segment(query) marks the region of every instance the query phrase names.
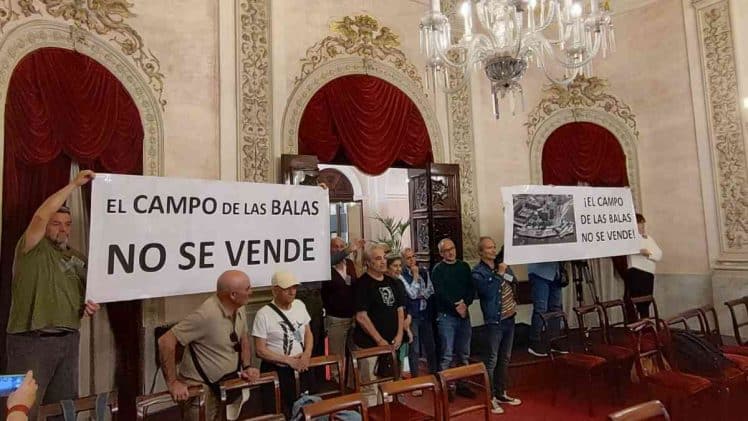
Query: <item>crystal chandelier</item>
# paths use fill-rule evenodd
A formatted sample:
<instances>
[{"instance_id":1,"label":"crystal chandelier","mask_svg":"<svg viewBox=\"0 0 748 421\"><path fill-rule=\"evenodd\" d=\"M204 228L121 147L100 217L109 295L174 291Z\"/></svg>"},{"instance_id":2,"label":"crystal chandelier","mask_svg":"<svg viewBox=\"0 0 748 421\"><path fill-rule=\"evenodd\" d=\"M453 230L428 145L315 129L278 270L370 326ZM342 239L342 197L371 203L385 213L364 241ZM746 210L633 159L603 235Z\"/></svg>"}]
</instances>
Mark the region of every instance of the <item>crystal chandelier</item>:
<instances>
[{"instance_id":1,"label":"crystal chandelier","mask_svg":"<svg viewBox=\"0 0 748 421\"><path fill-rule=\"evenodd\" d=\"M517 101L524 110L524 99L520 82L530 64L534 63L554 83L567 84L580 74L592 76L591 60L601 51L603 57L615 49L615 41L608 0L466 0L460 7L463 25L461 38L453 40L450 19L441 12L440 0L431 0L431 10L420 20L420 47L427 60L427 81L433 91L438 83L448 94L462 89L470 78L471 66L482 67L491 83L494 115L499 119L499 100L509 96L513 115ZM450 70L457 71L458 80L450 80ZM478 16L479 28L473 28L473 15Z\"/></svg>"}]
</instances>

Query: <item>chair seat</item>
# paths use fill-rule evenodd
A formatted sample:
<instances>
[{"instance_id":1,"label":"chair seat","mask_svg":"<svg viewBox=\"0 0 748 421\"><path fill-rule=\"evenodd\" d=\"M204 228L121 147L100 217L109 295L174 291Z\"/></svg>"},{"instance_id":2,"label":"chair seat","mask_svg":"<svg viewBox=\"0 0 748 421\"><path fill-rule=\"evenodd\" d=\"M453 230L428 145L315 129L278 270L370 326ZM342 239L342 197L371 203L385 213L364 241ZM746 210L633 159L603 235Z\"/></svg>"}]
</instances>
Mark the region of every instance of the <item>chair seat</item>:
<instances>
[{"instance_id":1,"label":"chair seat","mask_svg":"<svg viewBox=\"0 0 748 421\"><path fill-rule=\"evenodd\" d=\"M722 370L722 376L721 381L728 383L741 383L746 381L746 377L744 371L737 367L728 367Z\"/></svg>"},{"instance_id":2,"label":"chair seat","mask_svg":"<svg viewBox=\"0 0 748 421\"><path fill-rule=\"evenodd\" d=\"M721 349L723 353L740 355L748 357L748 346L725 345L724 344L721 348Z\"/></svg>"},{"instance_id":3,"label":"chair seat","mask_svg":"<svg viewBox=\"0 0 748 421\"><path fill-rule=\"evenodd\" d=\"M555 359L558 361L569 366L589 370L603 365L606 363L606 359L598 356L581 353L570 353L559 356Z\"/></svg>"},{"instance_id":4,"label":"chair seat","mask_svg":"<svg viewBox=\"0 0 748 421\"><path fill-rule=\"evenodd\" d=\"M646 381L661 387L668 389L672 389L688 395L693 395L711 387L711 382L705 378L680 372L670 371L660 371L658 372L646 377Z\"/></svg>"},{"instance_id":5,"label":"chair seat","mask_svg":"<svg viewBox=\"0 0 748 421\"><path fill-rule=\"evenodd\" d=\"M748 372L748 356L738 355L737 354L725 353L724 356L737 365L736 366L743 372Z\"/></svg>"},{"instance_id":6,"label":"chair seat","mask_svg":"<svg viewBox=\"0 0 748 421\"><path fill-rule=\"evenodd\" d=\"M592 354L605 358L608 361L615 362L619 362L627 360L633 360L635 352L628 348L616 345L602 344L594 344L591 348Z\"/></svg>"},{"instance_id":7,"label":"chair seat","mask_svg":"<svg viewBox=\"0 0 748 421\"><path fill-rule=\"evenodd\" d=\"M427 414L414 409L397 401L390 403L390 411L391 419L400 421L411 420L428 420L433 419L433 416ZM373 407L369 407L368 412L369 418L372 420L385 420L384 404L381 404Z\"/></svg>"}]
</instances>

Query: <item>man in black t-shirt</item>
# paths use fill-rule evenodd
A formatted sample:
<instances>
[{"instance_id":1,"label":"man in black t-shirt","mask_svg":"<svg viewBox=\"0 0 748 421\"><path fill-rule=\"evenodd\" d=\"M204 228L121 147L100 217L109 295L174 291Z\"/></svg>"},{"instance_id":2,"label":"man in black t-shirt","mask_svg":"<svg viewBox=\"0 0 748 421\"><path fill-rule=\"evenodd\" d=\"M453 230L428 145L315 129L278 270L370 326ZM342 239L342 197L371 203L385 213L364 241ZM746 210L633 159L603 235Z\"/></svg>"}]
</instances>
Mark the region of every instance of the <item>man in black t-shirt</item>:
<instances>
[{"instance_id":1,"label":"man in black t-shirt","mask_svg":"<svg viewBox=\"0 0 748 421\"><path fill-rule=\"evenodd\" d=\"M354 332L354 343L357 348L365 348L384 345L392 345L396 350L402 344L403 332L404 310L403 294L400 282L385 275L386 267L385 249L381 246L372 246L366 254L367 272L357 280L356 295L356 328Z\"/></svg>"}]
</instances>

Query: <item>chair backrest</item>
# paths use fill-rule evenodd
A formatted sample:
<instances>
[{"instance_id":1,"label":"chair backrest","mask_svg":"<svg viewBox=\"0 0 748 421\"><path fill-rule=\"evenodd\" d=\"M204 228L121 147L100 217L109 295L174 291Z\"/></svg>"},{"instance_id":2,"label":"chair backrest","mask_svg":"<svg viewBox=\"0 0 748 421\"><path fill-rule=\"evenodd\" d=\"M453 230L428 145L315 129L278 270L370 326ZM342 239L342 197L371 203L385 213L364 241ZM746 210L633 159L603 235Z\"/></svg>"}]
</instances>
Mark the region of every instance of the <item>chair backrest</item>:
<instances>
[{"instance_id":1,"label":"chair backrest","mask_svg":"<svg viewBox=\"0 0 748 421\"><path fill-rule=\"evenodd\" d=\"M624 301L620 299L616 299L598 303L602 308L604 312L605 319L605 323L608 331L610 334L611 328L618 327L624 327L629 323L627 317L626 309ZM618 322L612 322L612 313L615 309L619 309L622 321Z\"/></svg>"},{"instance_id":2,"label":"chair backrest","mask_svg":"<svg viewBox=\"0 0 748 421\"><path fill-rule=\"evenodd\" d=\"M637 322L630 324L629 328L636 337L636 364L637 373L640 379L644 379L648 376L644 369L643 360L649 358L653 359L657 368L662 371L667 370L668 365L666 363L664 346L662 343L658 334L657 322L651 319L644 319ZM644 351L642 345L642 340L645 335L654 341L654 346L648 348ZM663 328L667 331L667 325Z\"/></svg>"},{"instance_id":3,"label":"chair backrest","mask_svg":"<svg viewBox=\"0 0 748 421\"><path fill-rule=\"evenodd\" d=\"M353 393L316 402L307 405L303 407L303 411L306 421L310 421L315 418L327 415L334 419L333 415L338 412L346 410L357 410L361 415L362 421L368 421L368 412L364 397L361 393Z\"/></svg>"},{"instance_id":4,"label":"chair backrest","mask_svg":"<svg viewBox=\"0 0 748 421\"><path fill-rule=\"evenodd\" d=\"M169 391L152 394L136 397L136 418L138 421L147 420L149 411L155 406L158 406L160 410L164 408L164 405L177 406L178 404L174 403ZM206 390L201 386L190 386L188 389L188 395L189 399L198 399L198 417L199 421L206 421Z\"/></svg>"},{"instance_id":5,"label":"chair backrest","mask_svg":"<svg viewBox=\"0 0 748 421\"><path fill-rule=\"evenodd\" d=\"M645 295L647 296L631 297L631 301L634 305L644 303L651 303L654 311L655 319L660 321L660 317L656 301L653 295ZM656 323L655 325L659 330L659 325L658 327Z\"/></svg>"},{"instance_id":6,"label":"chair backrest","mask_svg":"<svg viewBox=\"0 0 748 421\"><path fill-rule=\"evenodd\" d=\"M325 356L320 356L311 358L308 368L311 369L315 367L336 366L338 375L338 390L318 391L309 391L311 393L324 398L332 396L345 395L345 380L342 375L343 360L342 356L336 355L329 355ZM294 371L296 391L297 396L302 393L301 386L300 375L298 371ZM321 383L320 379L316 379L316 383Z\"/></svg>"},{"instance_id":7,"label":"chair backrest","mask_svg":"<svg viewBox=\"0 0 748 421\"><path fill-rule=\"evenodd\" d=\"M645 402L616 412L608 415L608 421L640 421L658 419L666 421L670 421L670 417L664 405L659 400L652 400L654 401Z\"/></svg>"},{"instance_id":8,"label":"chair backrest","mask_svg":"<svg viewBox=\"0 0 748 421\"><path fill-rule=\"evenodd\" d=\"M605 313L603 307L594 303L593 305L574 307L574 311L577 317L579 328L580 338L585 347L585 351L589 351L596 335L599 337L599 342L607 344L611 342L607 330L605 319ZM597 326L586 323L588 315L593 315L596 321Z\"/></svg>"},{"instance_id":9,"label":"chair backrest","mask_svg":"<svg viewBox=\"0 0 748 421\"><path fill-rule=\"evenodd\" d=\"M254 389L267 384L272 384L274 388L275 410L275 415L282 414L281 403L279 378L276 372L267 372L261 374L257 380L250 382L239 378L224 381L220 383L219 388L220 392L219 407L219 411L221 415L221 420L226 421L226 406L230 403L227 402L228 392L245 389Z\"/></svg>"},{"instance_id":10,"label":"chair backrest","mask_svg":"<svg viewBox=\"0 0 748 421\"><path fill-rule=\"evenodd\" d=\"M395 351L393 347L389 345L385 345L375 347L356 350L351 352L352 362L354 374L354 378L355 390L358 392L364 386L396 380L400 380L400 373L398 359ZM386 356L389 355L393 362L393 376L375 378L367 380L363 380L362 375L363 375L359 361L365 359L373 364L372 360L376 361L380 357Z\"/></svg>"},{"instance_id":11,"label":"chair backrest","mask_svg":"<svg viewBox=\"0 0 748 421\"><path fill-rule=\"evenodd\" d=\"M483 411L486 421L490 420L491 400L491 389L486 369L484 363L476 363L444 370L436 374L440 382L442 398L444 419L448 420L453 417L457 417L470 412ZM483 396L476 398L475 404L467 406L461 405L460 409L454 412L450 412L448 395L449 391L449 383L461 380L468 379L472 377L481 377L482 380L480 384Z\"/></svg>"},{"instance_id":12,"label":"chair backrest","mask_svg":"<svg viewBox=\"0 0 748 421\"><path fill-rule=\"evenodd\" d=\"M741 329L746 326L748 326L748 316L744 321L740 322L738 320L738 316L736 310L738 306L743 305L745 310L746 314L748 314L748 296L744 296L738 299L732 300L725 302L725 305L728 306L731 315L735 337L738 344L742 346L744 345L748 345L748 337L744 340L741 335Z\"/></svg>"},{"instance_id":13,"label":"chair backrest","mask_svg":"<svg viewBox=\"0 0 748 421\"><path fill-rule=\"evenodd\" d=\"M95 411L98 395L91 395L74 400L72 401L76 415L81 412ZM63 415L63 409L62 404L59 402L40 406L38 412L38 419L41 421L45 421L49 417ZM108 392L107 404L113 420L117 420L118 405L116 392Z\"/></svg>"},{"instance_id":14,"label":"chair backrest","mask_svg":"<svg viewBox=\"0 0 748 421\"><path fill-rule=\"evenodd\" d=\"M699 308L687 310L665 321L669 328L681 328L684 330L690 331L700 336L707 337L707 329L704 320L702 311Z\"/></svg>"},{"instance_id":15,"label":"chair backrest","mask_svg":"<svg viewBox=\"0 0 748 421\"><path fill-rule=\"evenodd\" d=\"M380 386L380 391L384 405L385 420L391 419L390 412L390 403L397 399L397 395L412 392L418 390L426 391L431 390L433 394L433 398L434 420L442 420L442 414L443 406L441 388L439 383L435 376L431 375L427 375L408 379L385 383Z\"/></svg>"},{"instance_id":16,"label":"chair backrest","mask_svg":"<svg viewBox=\"0 0 748 421\"><path fill-rule=\"evenodd\" d=\"M715 345L719 347L723 346L723 341L720 329L718 316L715 307L709 304L698 309L701 313L706 333L706 338Z\"/></svg>"},{"instance_id":17,"label":"chair backrest","mask_svg":"<svg viewBox=\"0 0 748 421\"><path fill-rule=\"evenodd\" d=\"M556 311L554 312L548 312L540 315L544 332L545 338L553 349L562 349L557 344L565 342L569 348L572 344L569 340L568 320L564 311ZM550 323L555 320L558 320L561 326L558 332L550 332L548 327ZM554 352L549 352L550 359L554 359Z\"/></svg>"}]
</instances>

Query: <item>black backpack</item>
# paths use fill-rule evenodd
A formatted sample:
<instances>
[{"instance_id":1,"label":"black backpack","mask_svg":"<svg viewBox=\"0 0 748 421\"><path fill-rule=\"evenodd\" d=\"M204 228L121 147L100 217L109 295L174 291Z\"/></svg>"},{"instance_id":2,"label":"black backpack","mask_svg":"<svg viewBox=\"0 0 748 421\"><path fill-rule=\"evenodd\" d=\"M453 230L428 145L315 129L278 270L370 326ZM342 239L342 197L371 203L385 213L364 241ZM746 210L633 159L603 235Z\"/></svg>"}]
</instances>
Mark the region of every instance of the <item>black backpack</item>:
<instances>
[{"instance_id":1,"label":"black backpack","mask_svg":"<svg viewBox=\"0 0 748 421\"><path fill-rule=\"evenodd\" d=\"M725 357L723 353L714 345L703 338L690 331L682 330L673 330L672 335L674 360L676 365L681 371L692 374L707 377L720 377L723 370L729 367L734 367L734 363Z\"/></svg>"}]
</instances>

